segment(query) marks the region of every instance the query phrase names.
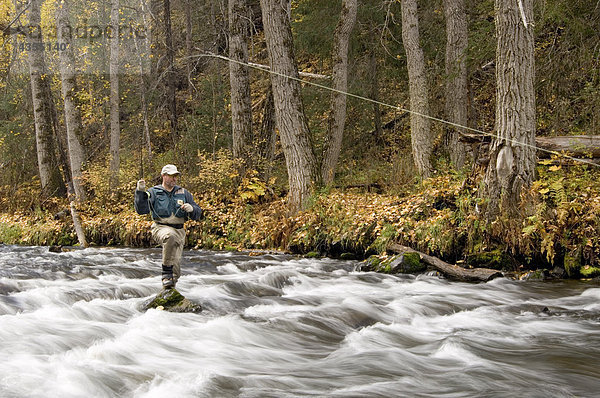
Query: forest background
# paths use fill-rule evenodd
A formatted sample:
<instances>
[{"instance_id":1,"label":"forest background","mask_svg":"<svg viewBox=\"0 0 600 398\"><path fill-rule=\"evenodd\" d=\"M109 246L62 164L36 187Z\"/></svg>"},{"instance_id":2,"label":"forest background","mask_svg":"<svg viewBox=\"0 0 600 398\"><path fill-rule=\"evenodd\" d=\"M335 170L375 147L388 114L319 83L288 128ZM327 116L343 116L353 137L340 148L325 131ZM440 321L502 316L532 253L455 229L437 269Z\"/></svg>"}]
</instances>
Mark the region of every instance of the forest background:
<instances>
[{"instance_id":1,"label":"forest background","mask_svg":"<svg viewBox=\"0 0 600 398\"><path fill-rule=\"evenodd\" d=\"M599 276L600 187L598 166L555 154L538 158L535 181L521 193L517 214L501 213L491 219L486 215L485 174L489 139L480 137L463 140L465 160L460 167L453 158L449 125L433 120L430 125L431 167L425 177L415 161L411 140L409 71L401 19L403 1L360 0L349 38L347 70L347 102L342 144L333 180L315 184L299 208L290 208L288 170L277 124L269 74L264 67L269 60L260 1L191 0L70 2L70 12L53 0L24 2L4 0L0 1L0 149L1 191L0 242L8 244L73 245L79 242L71 211L79 216L87 244L150 246L149 219L135 214L132 203L136 180L142 178L157 183L162 164L175 163L182 172L181 184L190 190L206 213L204 220L188 223L188 243L194 247L212 249L281 249L298 253L363 258L373 254L384 254L392 241L465 265L515 270L562 267L570 277ZM537 137L596 135L600 123L600 4L597 0L542 0L533 2L535 73L535 128ZM320 86L331 87L336 61L335 35L344 1L293 0L288 11L296 65L302 78L301 97L311 149L321 164L330 142L332 93ZM479 132L495 133L496 44L494 1L464 1L469 39L463 55L468 80L467 125ZM446 2L418 1L419 42L424 61L430 116L446 120L451 99L446 84L453 77L446 67ZM230 7L240 2L244 7L239 13L245 22L248 67L251 126L240 146L232 113L231 64L219 56L229 57L233 34ZM41 37L44 66L22 39L28 26L40 26L44 33L58 27L63 16L72 27L82 27L69 55L59 34ZM73 136L81 143L80 177L76 177L72 156ZM129 40L113 40L107 25L126 27ZM39 149L44 143L50 166L46 177L40 170ZM594 162L593 148L579 156ZM68 132L78 118L78 127Z\"/></svg>"}]
</instances>

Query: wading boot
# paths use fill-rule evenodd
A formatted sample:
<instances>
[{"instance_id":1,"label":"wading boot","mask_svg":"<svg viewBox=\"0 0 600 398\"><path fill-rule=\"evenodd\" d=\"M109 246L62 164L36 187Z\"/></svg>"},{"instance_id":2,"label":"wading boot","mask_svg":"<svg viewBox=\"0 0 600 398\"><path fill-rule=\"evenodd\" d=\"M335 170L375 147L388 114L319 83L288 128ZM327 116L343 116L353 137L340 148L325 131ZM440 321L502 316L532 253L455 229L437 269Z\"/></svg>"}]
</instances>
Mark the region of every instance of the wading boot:
<instances>
[{"instance_id":1,"label":"wading boot","mask_svg":"<svg viewBox=\"0 0 600 398\"><path fill-rule=\"evenodd\" d=\"M167 266L163 265L162 268L162 285L164 289L171 289L175 287L175 284L173 276L173 266Z\"/></svg>"}]
</instances>

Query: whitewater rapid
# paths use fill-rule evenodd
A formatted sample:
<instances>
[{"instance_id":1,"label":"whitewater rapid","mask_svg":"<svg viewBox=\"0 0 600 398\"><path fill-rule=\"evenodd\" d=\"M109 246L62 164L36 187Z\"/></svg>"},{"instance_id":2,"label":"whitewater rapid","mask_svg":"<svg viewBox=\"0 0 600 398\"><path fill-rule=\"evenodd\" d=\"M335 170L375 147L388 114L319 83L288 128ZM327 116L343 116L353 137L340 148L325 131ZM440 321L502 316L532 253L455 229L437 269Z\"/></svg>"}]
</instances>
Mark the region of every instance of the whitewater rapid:
<instances>
[{"instance_id":1,"label":"whitewater rapid","mask_svg":"<svg viewBox=\"0 0 600 398\"><path fill-rule=\"evenodd\" d=\"M248 256L243 254L185 250L178 291L205 307L201 314L177 314L156 310L142 311L142 304L160 290L160 253L159 249L89 248L54 254L44 247L0 246L0 397L448 397L591 397L600 395L600 284L596 281L528 282L498 279L483 284L455 283L433 276L395 276L353 271L358 262L327 259L306 259L283 255Z\"/></svg>"}]
</instances>

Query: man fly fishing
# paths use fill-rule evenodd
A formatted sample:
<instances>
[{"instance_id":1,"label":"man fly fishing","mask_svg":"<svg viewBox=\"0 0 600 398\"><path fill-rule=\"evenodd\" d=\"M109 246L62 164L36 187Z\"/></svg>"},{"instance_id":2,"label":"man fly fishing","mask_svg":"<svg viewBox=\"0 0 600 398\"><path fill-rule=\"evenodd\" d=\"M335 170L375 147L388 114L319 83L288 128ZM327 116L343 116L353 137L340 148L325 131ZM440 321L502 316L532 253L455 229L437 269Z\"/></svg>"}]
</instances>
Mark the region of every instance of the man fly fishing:
<instances>
[{"instance_id":1,"label":"man fly fishing","mask_svg":"<svg viewBox=\"0 0 600 398\"><path fill-rule=\"evenodd\" d=\"M140 179L137 183L134 201L135 211L141 215L151 213L153 222L151 229L152 238L162 246L162 286L166 289L174 288L181 274L180 264L186 235L184 224L187 219L198 220L202 216L202 210L195 202L190 192L176 184L180 173L175 165L167 164L161 170L162 184L152 187L146 191L145 179Z\"/></svg>"}]
</instances>

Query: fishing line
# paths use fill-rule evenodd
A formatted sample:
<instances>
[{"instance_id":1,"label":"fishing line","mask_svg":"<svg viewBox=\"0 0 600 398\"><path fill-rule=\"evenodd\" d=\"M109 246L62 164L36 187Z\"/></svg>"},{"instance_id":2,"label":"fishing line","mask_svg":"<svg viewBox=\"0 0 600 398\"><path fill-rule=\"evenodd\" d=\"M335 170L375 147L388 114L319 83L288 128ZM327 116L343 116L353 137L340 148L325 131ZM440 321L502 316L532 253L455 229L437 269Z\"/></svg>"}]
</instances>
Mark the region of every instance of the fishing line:
<instances>
[{"instance_id":1,"label":"fishing line","mask_svg":"<svg viewBox=\"0 0 600 398\"><path fill-rule=\"evenodd\" d=\"M463 125L422 113L386 103L359 95L329 87L318 83L302 79L298 77L290 76L272 70L268 67L252 63L248 63L232 59L222 55L210 53L205 53L194 57L204 57L202 56L217 58L244 66L262 71L278 76L293 80L309 85L364 101L373 103L378 105L425 118L460 129L495 138L498 140L548 153L549 154L558 156L578 162L598 167L600 167L600 165L588 160L575 157L527 143L520 142L514 139L503 137L499 135Z\"/></svg>"}]
</instances>

